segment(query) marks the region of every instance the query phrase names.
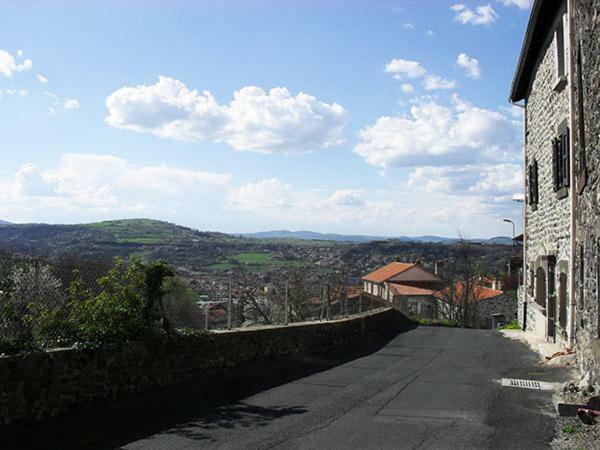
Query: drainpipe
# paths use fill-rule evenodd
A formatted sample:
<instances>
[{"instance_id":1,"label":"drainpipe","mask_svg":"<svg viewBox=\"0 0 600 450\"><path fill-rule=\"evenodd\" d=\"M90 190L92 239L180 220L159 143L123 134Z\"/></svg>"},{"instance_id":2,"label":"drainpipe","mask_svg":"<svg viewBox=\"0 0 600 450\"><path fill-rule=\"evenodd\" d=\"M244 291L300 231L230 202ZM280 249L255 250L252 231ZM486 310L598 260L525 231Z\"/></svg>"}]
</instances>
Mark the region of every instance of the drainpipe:
<instances>
[{"instance_id":1,"label":"drainpipe","mask_svg":"<svg viewBox=\"0 0 600 450\"><path fill-rule=\"evenodd\" d=\"M576 303L575 299L576 287L576 273L575 266L577 250L576 247L576 219L577 193L574 151L574 114L573 75L574 71L572 54L573 52L573 32L572 28L573 10L573 0L567 0L567 32L569 47L567 56L568 60L568 85L569 107L569 136L570 146L569 150L570 174L571 180L570 185L570 199L571 205L570 220L570 235L571 239L570 260L570 270L571 274L570 279L570 315L567 347L572 348L575 344L575 321Z\"/></svg>"},{"instance_id":2,"label":"drainpipe","mask_svg":"<svg viewBox=\"0 0 600 450\"><path fill-rule=\"evenodd\" d=\"M513 105L522 108L524 113L523 150L522 148L523 159L523 179L524 199L522 211L523 227L522 263L522 285L523 313L525 313L525 309L524 305L527 301L527 288L528 276L526 252L527 248L527 223L526 219L527 197L526 185L527 167L526 153L527 143L527 102L525 99L524 104L520 104L511 100L508 101ZM526 323L526 317L522 318L523 323Z\"/></svg>"}]
</instances>

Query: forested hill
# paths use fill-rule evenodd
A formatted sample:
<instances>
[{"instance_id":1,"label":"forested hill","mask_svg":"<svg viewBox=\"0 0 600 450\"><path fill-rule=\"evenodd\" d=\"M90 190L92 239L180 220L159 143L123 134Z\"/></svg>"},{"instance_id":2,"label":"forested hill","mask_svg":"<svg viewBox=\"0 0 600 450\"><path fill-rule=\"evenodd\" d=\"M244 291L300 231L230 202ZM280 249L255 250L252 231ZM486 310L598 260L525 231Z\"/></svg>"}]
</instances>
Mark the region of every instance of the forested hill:
<instances>
[{"instance_id":1,"label":"forested hill","mask_svg":"<svg viewBox=\"0 0 600 450\"><path fill-rule=\"evenodd\" d=\"M248 270L262 273L291 264L306 263L326 269L345 267L356 276L397 258L408 261L419 260L431 265L435 259L452 260L456 252L456 244L425 243L391 240L361 242L335 242L323 240L273 239L262 239L243 237L214 232L204 232L166 222L146 219L131 219L77 225L11 224L0 226L0 248L32 255L54 258L69 255L84 259L138 256L146 260L162 258L179 267L194 272L217 272L231 269L236 264L246 265ZM489 270L500 270L508 257L516 252L514 248L504 245L474 245L475 253L481 264Z\"/></svg>"}]
</instances>

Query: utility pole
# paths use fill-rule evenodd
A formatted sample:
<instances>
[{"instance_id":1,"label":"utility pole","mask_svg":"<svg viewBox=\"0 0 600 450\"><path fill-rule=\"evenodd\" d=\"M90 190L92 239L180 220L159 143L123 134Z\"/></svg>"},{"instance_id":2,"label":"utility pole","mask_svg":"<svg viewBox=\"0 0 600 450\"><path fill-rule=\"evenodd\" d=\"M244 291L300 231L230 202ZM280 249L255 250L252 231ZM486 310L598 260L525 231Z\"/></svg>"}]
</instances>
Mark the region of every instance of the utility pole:
<instances>
[{"instance_id":1,"label":"utility pole","mask_svg":"<svg viewBox=\"0 0 600 450\"><path fill-rule=\"evenodd\" d=\"M284 324L288 326L289 320L289 285L287 280L286 279L285 286L285 301L284 306L285 310L284 317Z\"/></svg>"},{"instance_id":2,"label":"utility pole","mask_svg":"<svg viewBox=\"0 0 600 450\"><path fill-rule=\"evenodd\" d=\"M344 317L348 317L348 294L347 283L345 283L344 288Z\"/></svg>"},{"instance_id":3,"label":"utility pole","mask_svg":"<svg viewBox=\"0 0 600 450\"><path fill-rule=\"evenodd\" d=\"M228 277L228 318L227 316L228 322L228 329L232 329L232 311L233 307L232 294L232 281L231 272L229 272Z\"/></svg>"},{"instance_id":4,"label":"utility pole","mask_svg":"<svg viewBox=\"0 0 600 450\"><path fill-rule=\"evenodd\" d=\"M359 295L359 300L358 311L360 315L362 312L362 290Z\"/></svg>"},{"instance_id":5,"label":"utility pole","mask_svg":"<svg viewBox=\"0 0 600 450\"><path fill-rule=\"evenodd\" d=\"M207 303L206 302L204 310L205 314L204 320L205 319L204 327L205 331L208 331L209 313L209 304Z\"/></svg>"},{"instance_id":6,"label":"utility pole","mask_svg":"<svg viewBox=\"0 0 600 450\"><path fill-rule=\"evenodd\" d=\"M331 319L331 313L330 294L330 286L328 282L326 285L326 319L329 320Z\"/></svg>"}]
</instances>

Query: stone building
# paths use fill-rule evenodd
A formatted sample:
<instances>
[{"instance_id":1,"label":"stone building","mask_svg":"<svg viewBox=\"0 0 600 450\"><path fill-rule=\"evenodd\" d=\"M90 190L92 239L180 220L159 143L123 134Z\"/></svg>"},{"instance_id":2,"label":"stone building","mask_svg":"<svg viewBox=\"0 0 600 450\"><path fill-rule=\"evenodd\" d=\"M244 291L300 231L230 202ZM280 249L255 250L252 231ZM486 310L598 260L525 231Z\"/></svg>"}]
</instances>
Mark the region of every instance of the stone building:
<instances>
[{"instance_id":1,"label":"stone building","mask_svg":"<svg viewBox=\"0 0 600 450\"><path fill-rule=\"evenodd\" d=\"M526 200L524 214L523 288L519 303L519 320L525 330L568 347L577 347L578 359L583 371L599 381L598 364L599 360L598 273L599 230L598 225L598 123L600 119L599 49L600 3L596 0L536 0L533 6L510 95L511 103L523 102L525 113L525 130L524 143Z\"/></svg>"},{"instance_id":2,"label":"stone building","mask_svg":"<svg viewBox=\"0 0 600 450\"><path fill-rule=\"evenodd\" d=\"M437 304L434 294L442 285L442 280L437 276L427 271L419 264L411 263L393 262L362 277L364 292L384 299L409 316L416 317L437 318Z\"/></svg>"}]
</instances>

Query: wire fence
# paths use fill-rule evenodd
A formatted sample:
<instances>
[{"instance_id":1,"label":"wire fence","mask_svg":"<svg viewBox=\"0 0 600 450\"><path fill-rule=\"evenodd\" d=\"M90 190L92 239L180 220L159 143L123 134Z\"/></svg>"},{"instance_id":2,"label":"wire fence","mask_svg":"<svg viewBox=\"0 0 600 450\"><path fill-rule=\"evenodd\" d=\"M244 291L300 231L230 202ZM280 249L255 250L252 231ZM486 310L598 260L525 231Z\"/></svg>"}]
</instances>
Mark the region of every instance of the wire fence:
<instances>
[{"instance_id":1,"label":"wire fence","mask_svg":"<svg viewBox=\"0 0 600 450\"><path fill-rule=\"evenodd\" d=\"M161 334L185 334L270 325L286 325L302 322L334 320L368 312L389 305L380 298L362 292L359 286L349 286L343 273L318 273L307 267L283 269L267 277L257 277L240 270L213 276L199 285L193 278L178 275L167 264L160 262L143 264L139 261L82 260L75 257L65 257L51 262L7 252L0 252L0 353L13 353L30 349L44 349L77 345L98 345L151 338Z\"/></svg>"}]
</instances>

